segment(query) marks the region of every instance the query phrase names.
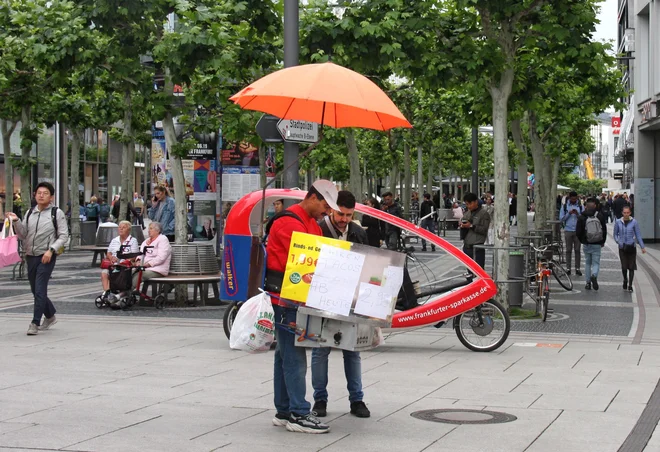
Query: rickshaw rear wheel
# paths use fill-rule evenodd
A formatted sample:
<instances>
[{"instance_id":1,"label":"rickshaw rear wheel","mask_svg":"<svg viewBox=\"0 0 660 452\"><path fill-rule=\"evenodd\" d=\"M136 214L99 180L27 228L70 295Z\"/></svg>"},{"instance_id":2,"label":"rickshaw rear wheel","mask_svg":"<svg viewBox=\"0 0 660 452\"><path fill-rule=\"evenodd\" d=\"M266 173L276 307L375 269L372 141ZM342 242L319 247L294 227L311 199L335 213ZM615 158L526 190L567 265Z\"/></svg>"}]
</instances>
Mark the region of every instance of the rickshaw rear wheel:
<instances>
[{"instance_id":1,"label":"rickshaw rear wheel","mask_svg":"<svg viewBox=\"0 0 660 452\"><path fill-rule=\"evenodd\" d=\"M454 328L460 342L469 349L476 352L489 352L497 349L505 342L508 337L510 330L510 318L505 308L498 302L494 300L490 300L482 304L457 316L454 322Z\"/></svg>"},{"instance_id":2,"label":"rickshaw rear wheel","mask_svg":"<svg viewBox=\"0 0 660 452\"><path fill-rule=\"evenodd\" d=\"M230 337L231 329L233 325L234 321L242 303L240 304L237 302L232 302L225 311L223 318L223 326L227 339L231 338Z\"/></svg>"}]
</instances>

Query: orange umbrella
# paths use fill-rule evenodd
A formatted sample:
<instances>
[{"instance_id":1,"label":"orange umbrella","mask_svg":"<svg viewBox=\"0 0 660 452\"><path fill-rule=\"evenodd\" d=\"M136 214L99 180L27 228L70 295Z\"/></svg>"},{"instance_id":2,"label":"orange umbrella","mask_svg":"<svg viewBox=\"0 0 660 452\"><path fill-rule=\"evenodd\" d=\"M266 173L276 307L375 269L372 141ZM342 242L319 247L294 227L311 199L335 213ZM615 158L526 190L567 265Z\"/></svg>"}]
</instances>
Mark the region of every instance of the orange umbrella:
<instances>
[{"instance_id":1,"label":"orange umbrella","mask_svg":"<svg viewBox=\"0 0 660 452\"><path fill-rule=\"evenodd\" d=\"M243 108L268 113L283 119L303 120L326 125L336 128L349 127L366 128L385 131L397 127L413 128L412 126L385 93L374 83L362 75L341 66L328 62L327 63L302 65L283 69L270 74L258 80L234 95L230 99Z\"/></svg>"}]
</instances>

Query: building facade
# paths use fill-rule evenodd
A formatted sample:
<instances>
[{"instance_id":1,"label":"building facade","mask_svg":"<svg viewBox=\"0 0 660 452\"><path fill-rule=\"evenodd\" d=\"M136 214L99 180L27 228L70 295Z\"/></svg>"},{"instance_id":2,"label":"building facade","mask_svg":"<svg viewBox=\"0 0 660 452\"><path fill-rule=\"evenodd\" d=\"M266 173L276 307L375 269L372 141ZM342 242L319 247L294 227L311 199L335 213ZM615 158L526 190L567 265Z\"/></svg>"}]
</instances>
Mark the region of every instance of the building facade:
<instances>
[{"instance_id":1,"label":"building facade","mask_svg":"<svg viewBox=\"0 0 660 452\"><path fill-rule=\"evenodd\" d=\"M635 16L634 47L634 61L635 67L634 80L635 98L631 108L634 114L633 136L635 152L631 190L635 196L635 216L640 224L644 240L657 241L660 237L660 118L658 106L660 99L660 0L634 0L633 7Z\"/></svg>"}]
</instances>

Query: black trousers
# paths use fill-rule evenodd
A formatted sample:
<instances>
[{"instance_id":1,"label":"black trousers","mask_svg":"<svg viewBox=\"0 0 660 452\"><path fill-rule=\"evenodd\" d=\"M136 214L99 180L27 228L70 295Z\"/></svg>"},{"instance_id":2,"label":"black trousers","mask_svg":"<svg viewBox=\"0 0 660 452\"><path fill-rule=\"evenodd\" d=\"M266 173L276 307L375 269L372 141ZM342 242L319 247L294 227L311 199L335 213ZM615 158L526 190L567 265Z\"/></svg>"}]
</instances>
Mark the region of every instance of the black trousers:
<instances>
[{"instance_id":1,"label":"black trousers","mask_svg":"<svg viewBox=\"0 0 660 452\"><path fill-rule=\"evenodd\" d=\"M472 259L483 268L485 268L485 248L477 248L465 246L463 248L464 253Z\"/></svg>"}]
</instances>

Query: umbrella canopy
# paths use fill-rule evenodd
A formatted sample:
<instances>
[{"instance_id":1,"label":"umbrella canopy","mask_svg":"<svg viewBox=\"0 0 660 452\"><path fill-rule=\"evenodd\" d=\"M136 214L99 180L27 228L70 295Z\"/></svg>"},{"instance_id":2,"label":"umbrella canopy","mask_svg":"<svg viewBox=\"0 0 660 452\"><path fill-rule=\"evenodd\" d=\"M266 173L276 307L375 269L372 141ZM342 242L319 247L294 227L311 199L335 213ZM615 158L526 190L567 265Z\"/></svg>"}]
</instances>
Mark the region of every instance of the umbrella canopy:
<instances>
[{"instance_id":1,"label":"umbrella canopy","mask_svg":"<svg viewBox=\"0 0 660 452\"><path fill-rule=\"evenodd\" d=\"M362 75L341 66L329 62L320 64L311 64L286 68L270 74L256 81L230 98L242 108L265 112L283 119L302 120L324 124L335 128L350 127L368 128L383 131L398 127L412 128L412 126L385 93L374 83Z\"/></svg>"}]
</instances>

